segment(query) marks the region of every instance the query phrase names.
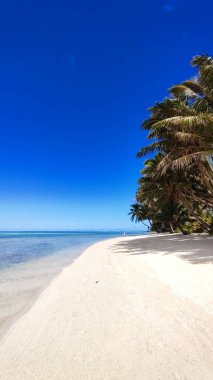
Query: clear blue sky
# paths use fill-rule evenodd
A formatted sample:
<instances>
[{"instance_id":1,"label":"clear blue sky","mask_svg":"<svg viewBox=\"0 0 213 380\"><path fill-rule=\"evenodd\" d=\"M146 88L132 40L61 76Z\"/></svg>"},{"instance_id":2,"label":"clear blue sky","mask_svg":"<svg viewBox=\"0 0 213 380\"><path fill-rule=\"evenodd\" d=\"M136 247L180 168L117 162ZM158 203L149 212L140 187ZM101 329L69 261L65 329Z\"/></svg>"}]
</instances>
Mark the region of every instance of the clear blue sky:
<instances>
[{"instance_id":1,"label":"clear blue sky","mask_svg":"<svg viewBox=\"0 0 213 380\"><path fill-rule=\"evenodd\" d=\"M133 202L142 161L136 160L135 155L145 140L145 133L140 130L140 124L147 115L147 108L163 98L171 85L194 75L189 63L192 56L204 52L212 54L213 28L212 21L213 1L183 1L179 0L129 1L92 1L3 0L1 4L0 21L0 81L1 85L0 114L1 135L0 144L0 229L29 229L134 228L128 217L129 206Z\"/></svg>"}]
</instances>

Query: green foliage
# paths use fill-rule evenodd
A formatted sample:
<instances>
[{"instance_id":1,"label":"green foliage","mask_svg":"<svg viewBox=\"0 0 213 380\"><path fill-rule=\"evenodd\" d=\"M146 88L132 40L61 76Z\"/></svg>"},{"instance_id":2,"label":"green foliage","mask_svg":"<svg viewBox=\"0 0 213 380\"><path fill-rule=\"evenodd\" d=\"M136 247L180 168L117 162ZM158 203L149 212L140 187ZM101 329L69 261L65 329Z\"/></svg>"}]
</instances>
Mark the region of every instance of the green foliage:
<instances>
[{"instance_id":1,"label":"green foliage","mask_svg":"<svg viewBox=\"0 0 213 380\"><path fill-rule=\"evenodd\" d=\"M170 90L170 97L150 108L151 116L141 125L144 129L149 131L148 139L154 141L141 149L137 157L156 152L155 157L146 161L139 180L139 185L136 196L136 204L132 205L130 213L133 221L140 221L149 220L151 230L173 232L179 229L184 233L207 231L211 232L213 228L212 210L213 206L213 169L212 165L213 145L213 58L204 55L193 58L192 64L198 68L198 75L197 79L188 80L174 86Z\"/></svg>"},{"instance_id":2,"label":"green foliage","mask_svg":"<svg viewBox=\"0 0 213 380\"><path fill-rule=\"evenodd\" d=\"M184 227L184 230L188 232L186 233L200 233L204 232L204 230L200 223L196 222L198 221L195 221L191 222L187 222Z\"/></svg>"}]
</instances>

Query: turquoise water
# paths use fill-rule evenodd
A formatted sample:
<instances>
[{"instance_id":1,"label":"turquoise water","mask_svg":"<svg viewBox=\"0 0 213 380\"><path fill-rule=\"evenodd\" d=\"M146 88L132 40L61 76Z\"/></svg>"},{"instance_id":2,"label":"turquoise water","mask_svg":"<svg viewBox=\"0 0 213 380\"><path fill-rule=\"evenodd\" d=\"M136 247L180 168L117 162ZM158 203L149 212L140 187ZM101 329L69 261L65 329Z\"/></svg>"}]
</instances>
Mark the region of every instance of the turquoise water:
<instances>
[{"instance_id":1,"label":"turquoise water","mask_svg":"<svg viewBox=\"0 0 213 380\"><path fill-rule=\"evenodd\" d=\"M82 251L86 247L98 241L122 235L121 233L113 232L0 232L0 270L4 268L12 266L33 260L53 255L62 256L68 254L71 258ZM65 252L69 247L69 252Z\"/></svg>"},{"instance_id":2,"label":"turquoise water","mask_svg":"<svg viewBox=\"0 0 213 380\"><path fill-rule=\"evenodd\" d=\"M115 232L0 232L0 338L5 334L7 330L16 319L28 310L42 291L61 270L66 266L71 264L75 258L81 254L87 247L99 241L104 240L123 235L123 233Z\"/></svg>"}]
</instances>

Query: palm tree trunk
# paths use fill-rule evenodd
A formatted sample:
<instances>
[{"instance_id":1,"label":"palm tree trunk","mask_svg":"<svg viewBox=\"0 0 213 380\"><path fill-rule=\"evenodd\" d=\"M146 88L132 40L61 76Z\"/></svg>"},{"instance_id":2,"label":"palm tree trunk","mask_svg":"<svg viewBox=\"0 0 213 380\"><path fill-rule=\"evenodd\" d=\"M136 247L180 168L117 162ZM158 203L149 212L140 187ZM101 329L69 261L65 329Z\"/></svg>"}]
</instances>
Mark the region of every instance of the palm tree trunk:
<instances>
[{"instance_id":1,"label":"palm tree trunk","mask_svg":"<svg viewBox=\"0 0 213 380\"><path fill-rule=\"evenodd\" d=\"M143 224L148 228L150 227L145 223L142 221L141 220L142 224Z\"/></svg>"},{"instance_id":2,"label":"palm tree trunk","mask_svg":"<svg viewBox=\"0 0 213 380\"><path fill-rule=\"evenodd\" d=\"M170 233L175 233L172 223L169 223L169 227Z\"/></svg>"}]
</instances>

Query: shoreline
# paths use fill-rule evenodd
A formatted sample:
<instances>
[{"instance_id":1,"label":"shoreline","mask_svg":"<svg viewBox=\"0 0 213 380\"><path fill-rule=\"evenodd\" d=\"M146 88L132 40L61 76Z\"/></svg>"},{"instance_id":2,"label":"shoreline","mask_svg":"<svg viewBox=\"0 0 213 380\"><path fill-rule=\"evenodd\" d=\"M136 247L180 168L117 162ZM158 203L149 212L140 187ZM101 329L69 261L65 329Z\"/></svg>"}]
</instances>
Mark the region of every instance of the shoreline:
<instances>
[{"instance_id":1,"label":"shoreline","mask_svg":"<svg viewBox=\"0 0 213 380\"><path fill-rule=\"evenodd\" d=\"M65 265L53 274L49 275L45 281L45 284L43 283L36 292L31 293L30 298L26 300L29 302L22 302L23 304L20 311L19 311L14 315L8 319L6 319L0 327L0 344L1 346L1 341L13 325L17 321L24 315L29 311L34 304L39 298L43 292L51 283L54 279L62 273L63 269L69 266L82 254L83 254L84 250L79 253L71 259L69 264ZM28 265L30 268L38 263L36 259L33 260L26 263L26 262L19 264L18 273L23 272ZM17 269L13 267L5 268L6 276L11 278L13 274L17 272ZM50 257L46 257L39 260L39 264L44 264ZM1 273L5 276L5 273Z\"/></svg>"},{"instance_id":2,"label":"shoreline","mask_svg":"<svg viewBox=\"0 0 213 380\"><path fill-rule=\"evenodd\" d=\"M63 269L42 292L30 309L15 322L3 337L0 343L0 376L2 380L10 379L23 380L51 379L100 380L104 379L137 380L146 379L155 380L157 375L159 379L212 379L213 367L213 271L212 237L200 236L164 235L125 236L101 241L89 247L68 266Z\"/></svg>"},{"instance_id":3,"label":"shoreline","mask_svg":"<svg viewBox=\"0 0 213 380\"><path fill-rule=\"evenodd\" d=\"M76 258L82 254L88 247L97 242L102 241L102 235L99 240L96 235L96 241L89 243L81 242L80 246L72 246L65 248L58 247L52 254L32 259L28 261L23 261L15 265L2 266L0 269L0 341L12 325L23 315L28 311L39 297L46 287L48 287L55 277L56 277L61 273L64 268L72 264ZM105 240L112 238L105 235ZM47 233L41 233L45 235Z\"/></svg>"}]
</instances>

